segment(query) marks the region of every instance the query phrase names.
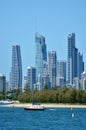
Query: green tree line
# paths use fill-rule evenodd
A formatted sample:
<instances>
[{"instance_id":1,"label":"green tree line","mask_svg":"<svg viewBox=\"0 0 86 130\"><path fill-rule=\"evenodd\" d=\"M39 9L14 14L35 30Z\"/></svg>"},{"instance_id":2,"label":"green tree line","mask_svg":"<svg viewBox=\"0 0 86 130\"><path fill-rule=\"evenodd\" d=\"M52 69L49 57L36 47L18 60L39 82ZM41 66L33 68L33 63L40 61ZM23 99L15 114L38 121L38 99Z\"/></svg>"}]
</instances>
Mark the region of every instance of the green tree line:
<instances>
[{"instance_id":1,"label":"green tree line","mask_svg":"<svg viewBox=\"0 0 86 130\"><path fill-rule=\"evenodd\" d=\"M82 104L82 103L86 104L86 90L77 90L65 87L62 89L56 88L48 90L49 89L47 89L40 91L34 91L34 96L33 98L34 98L34 102L47 103L78 103ZM27 92L23 92L19 94L18 99L20 102L27 103L31 103L33 99L32 99L32 93L31 91L25 91Z\"/></svg>"}]
</instances>

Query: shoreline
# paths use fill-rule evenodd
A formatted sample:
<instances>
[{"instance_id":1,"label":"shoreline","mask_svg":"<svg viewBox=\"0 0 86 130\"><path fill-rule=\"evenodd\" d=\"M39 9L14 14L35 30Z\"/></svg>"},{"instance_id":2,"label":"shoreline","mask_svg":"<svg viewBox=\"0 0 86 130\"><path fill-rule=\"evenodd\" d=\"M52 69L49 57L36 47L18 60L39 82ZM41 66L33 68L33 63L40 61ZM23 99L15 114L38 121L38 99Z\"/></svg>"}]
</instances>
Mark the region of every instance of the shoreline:
<instances>
[{"instance_id":1,"label":"shoreline","mask_svg":"<svg viewBox=\"0 0 86 130\"><path fill-rule=\"evenodd\" d=\"M60 104L52 103L42 103L40 104L46 108L86 108L86 105L80 104L66 104L58 103ZM32 105L31 103L17 103L13 104L1 105L4 107L22 107L20 108L28 107Z\"/></svg>"}]
</instances>

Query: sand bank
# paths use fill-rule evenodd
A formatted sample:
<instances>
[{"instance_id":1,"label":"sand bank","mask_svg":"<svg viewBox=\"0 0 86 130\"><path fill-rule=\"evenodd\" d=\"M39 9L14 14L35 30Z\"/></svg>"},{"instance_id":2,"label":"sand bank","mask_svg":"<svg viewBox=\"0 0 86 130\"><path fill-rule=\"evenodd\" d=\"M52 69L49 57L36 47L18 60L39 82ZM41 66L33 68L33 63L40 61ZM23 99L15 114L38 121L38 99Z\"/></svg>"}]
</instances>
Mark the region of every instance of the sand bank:
<instances>
[{"instance_id":1,"label":"sand bank","mask_svg":"<svg viewBox=\"0 0 86 130\"><path fill-rule=\"evenodd\" d=\"M50 103L46 103L48 104L41 103L43 104L40 104L46 108L86 108L86 105L76 104L62 104ZM5 105L3 106L10 107L25 107L33 105L30 103L14 103L16 104L11 104Z\"/></svg>"}]
</instances>

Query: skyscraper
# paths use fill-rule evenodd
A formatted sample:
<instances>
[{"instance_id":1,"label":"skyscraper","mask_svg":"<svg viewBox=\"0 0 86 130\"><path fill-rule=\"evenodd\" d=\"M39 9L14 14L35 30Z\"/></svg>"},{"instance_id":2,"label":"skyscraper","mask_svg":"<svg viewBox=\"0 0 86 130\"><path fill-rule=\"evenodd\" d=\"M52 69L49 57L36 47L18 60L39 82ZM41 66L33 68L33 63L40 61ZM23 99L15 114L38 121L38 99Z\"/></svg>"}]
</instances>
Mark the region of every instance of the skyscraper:
<instances>
[{"instance_id":1,"label":"skyscraper","mask_svg":"<svg viewBox=\"0 0 86 130\"><path fill-rule=\"evenodd\" d=\"M66 82L66 61L57 61L57 77L63 77L64 78L64 82Z\"/></svg>"},{"instance_id":2,"label":"skyscraper","mask_svg":"<svg viewBox=\"0 0 86 130\"><path fill-rule=\"evenodd\" d=\"M10 77L11 85L11 89L13 90L17 88L20 88L18 89L22 90L22 66L21 53L20 46L18 45L13 45L12 48L12 65Z\"/></svg>"},{"instance_id":3,"label":"skyscraper","mask_svg":"<svg viewBox=\"0 0 86 130\"><path fill-rule=\"evenodd\" d=\"M73 33L71 34L69 34L68 37L68 65L67 63L68 67L68 83L71 85L73 85L73 79L77 77L79 79L81 79L81 74L84 70L84 66L83 57L75 46L75 34Z\"/></svg>"},{"instance_id":4,"label":"skyscraper","mask_svg":"<svg viewBox=\"0 0 86 130\"><path fill-rule=\"evenodd\" d=\"M57 60L56 51L50 51L48 54L48 70L50 81L51 87L55 87L56 85L56 68Z\"/></svg>"},{"instance_id":5,"label":"skyscraper","mask_svg":"<svg viewBox=\"0 0 86 130\"><path fill-rule=\"evenodd\" d=\"M66 62L64 61L57 61L57 74L56 81L56 85L61 87L65 86L66 82Z\"/></svg>"},{"instance_id":6,"label":"skyscraper","mask_svg":"<svg viewBox=\"0 0 86 130\"><path fill-rule=\"evenodd\" d=\"M46 60L47 62L47 54L45 41L45 37L44 37L38 33L36 33L35 36L36 50L35 63L36 68L36 72L37 82L39 78L40 79L40 83L42 83L43 69L43 65Z\"/></svg>"},{"instance_id":7,"label":"skyscraper","mask_svg":"<svg viewBox=\"0 0 86 130\"><path fill-rule=\"evenodd\" d=\"M80 51L78 54L78 59L77 57L78 64L77 68L78 78L81 79L81 74L84 70L84 64L83 59L83 55L80 54Z\"/></svg>"},{"instance_id":8,"label":"skyscraper","mask_svg":"<svg viewBox=\"0 0 86 130\"><path fill-rule=\"evenodd\" d=\"M34 88L35 83L36 85L36 68L34 67L30 67L30 65L27 69L27 81L26 82L29 86L30 90L33 90Z\"/></svg>"},{"instance_id":9,"label":"skyscraper","mask_svg":"<svg viewBox=\"0 0 86 130\"><path fill-rule=\"evenodd\" d=\"M74 58L75 46L75 34L73 33L71 34L69 34L68 37L68 81L70 85L72 85L75 71L73 70L75 69L74 66L75 56Z\"/></svg>"}]
</instances>

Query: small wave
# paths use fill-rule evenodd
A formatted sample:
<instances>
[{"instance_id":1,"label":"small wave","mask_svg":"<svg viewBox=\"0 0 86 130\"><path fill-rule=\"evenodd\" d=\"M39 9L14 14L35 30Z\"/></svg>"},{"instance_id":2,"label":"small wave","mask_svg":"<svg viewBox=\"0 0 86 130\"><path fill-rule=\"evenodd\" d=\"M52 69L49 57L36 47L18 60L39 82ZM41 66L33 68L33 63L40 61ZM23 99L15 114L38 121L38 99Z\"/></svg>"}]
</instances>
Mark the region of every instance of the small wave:
<instances>
[{"instance_id":1,"label":"small wave","mask_svg":"<svg viewBox=\"0 0 86 130\"><path fill-rule=\"evenodd\" d=\"M55 111L57 109L52 109L54 108L50 109L50 111Z\"/></svg>"}]
</instances>

